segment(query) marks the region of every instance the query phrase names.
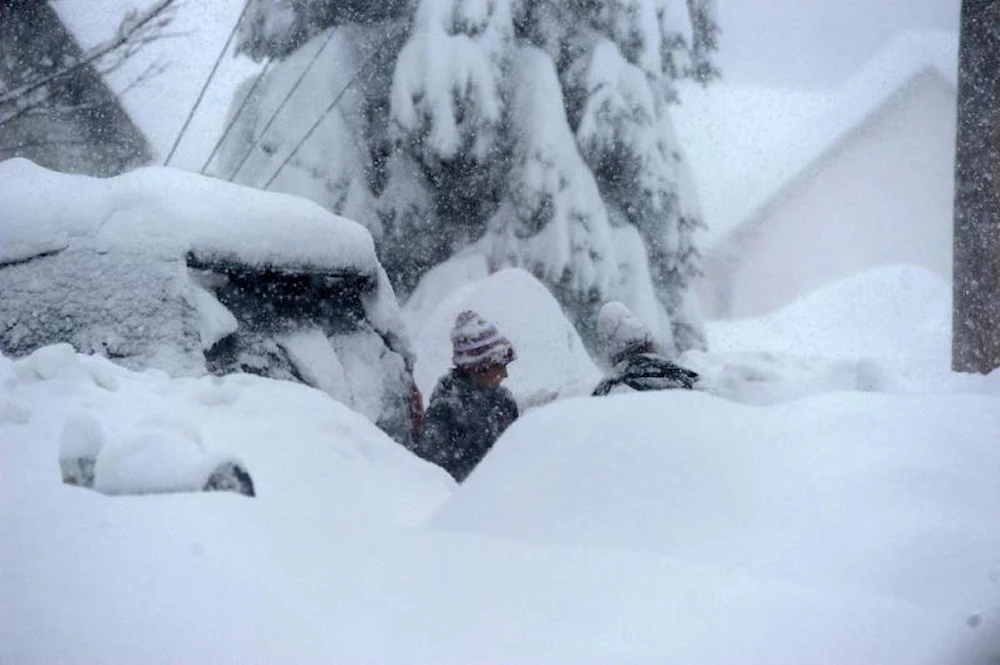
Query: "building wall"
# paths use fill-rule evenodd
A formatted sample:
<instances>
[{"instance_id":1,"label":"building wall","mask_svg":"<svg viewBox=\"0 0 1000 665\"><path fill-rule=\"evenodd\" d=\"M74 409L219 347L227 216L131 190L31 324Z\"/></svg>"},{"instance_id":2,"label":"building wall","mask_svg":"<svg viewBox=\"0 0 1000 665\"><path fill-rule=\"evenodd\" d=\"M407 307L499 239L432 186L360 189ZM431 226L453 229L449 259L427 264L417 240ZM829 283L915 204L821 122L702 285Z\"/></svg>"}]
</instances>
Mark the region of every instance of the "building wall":
<instances>
[{"instance_id":1,"label":"building wall","mask_svg":"<svg viewBox=\"0 0 1000 665\"><path fill-rule=\"evenodd\" d=\"M707 316L720 318L755 316L774 310L827 283L875 267L895 263L923 265L950 282L951 266L956 93L953 86L933 70L924 70L896 93L882 108L840 142L720 246L709 252L699 289Z\"/></svg>"}]
</instances>

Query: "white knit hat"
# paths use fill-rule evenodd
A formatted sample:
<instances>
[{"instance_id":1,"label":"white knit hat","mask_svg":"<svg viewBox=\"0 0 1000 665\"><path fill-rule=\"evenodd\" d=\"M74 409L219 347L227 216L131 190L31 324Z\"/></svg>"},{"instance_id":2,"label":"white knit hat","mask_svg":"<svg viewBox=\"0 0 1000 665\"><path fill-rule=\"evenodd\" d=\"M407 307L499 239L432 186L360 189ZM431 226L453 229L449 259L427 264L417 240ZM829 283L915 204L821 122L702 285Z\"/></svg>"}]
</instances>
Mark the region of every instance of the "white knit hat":
<instances>
[{"instance_id":1,"label":"white knit hat","mask_svg":"<svg viewBox=\"0 0 1000 665\"><path fill-rule=\"evenodd\" d=\"M599 312L597 326L599 343L606 353L611 363L615 364L632 351L653 344L653 336L644 323L625 305L618 301L612 301L605 304Z\"/></svg>"},{"instance_id":2,"label":"white knit hat","mask_svg":"<svg viewBox=\"0 0 1000 665\"><path fill-rule=\"evenodd\" d=\"M516 359L516 354L510 341L500 333L495 325L471 310L466 310L458 315L451 333L451 339L453 347L453 361L456 367L467 367L481 365L507 364Z\"/></svg>"}]
</instances>

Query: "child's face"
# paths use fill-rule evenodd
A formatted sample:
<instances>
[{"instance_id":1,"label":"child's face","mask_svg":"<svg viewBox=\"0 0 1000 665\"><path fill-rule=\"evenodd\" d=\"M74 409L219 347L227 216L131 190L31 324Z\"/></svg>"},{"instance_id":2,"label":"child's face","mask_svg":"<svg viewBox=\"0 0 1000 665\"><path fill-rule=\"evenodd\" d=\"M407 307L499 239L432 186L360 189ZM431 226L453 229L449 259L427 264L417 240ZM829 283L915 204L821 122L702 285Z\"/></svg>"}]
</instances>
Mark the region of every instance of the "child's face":
<instances>
[{"instance_id":1,"label":"child's face","mask_svg":"<svg viewBox=\"0 0 1000 665\"><path fill-rule=\"evenodd\" d=\"M474 372L472 374L474 382L479 386L493 388L498 387L507 376L507 369L505 364L495 364Z\"/></svg>"}]
</instances>

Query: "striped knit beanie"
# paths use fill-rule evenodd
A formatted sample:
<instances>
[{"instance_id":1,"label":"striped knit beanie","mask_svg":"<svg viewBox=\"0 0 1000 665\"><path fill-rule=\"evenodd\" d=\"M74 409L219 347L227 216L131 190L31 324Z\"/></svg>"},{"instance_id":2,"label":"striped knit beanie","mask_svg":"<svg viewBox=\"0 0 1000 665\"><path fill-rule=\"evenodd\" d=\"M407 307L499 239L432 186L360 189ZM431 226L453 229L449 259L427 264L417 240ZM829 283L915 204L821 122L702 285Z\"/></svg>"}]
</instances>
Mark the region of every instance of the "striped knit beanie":
<instances>
[{"instance_id":1,"label":"striped knit beanie","mask_svg":"<svg viewBox=\"0 0 1000 665\"><path fill-rule=\"evenodd\" d=\"M467 310L458 315L451 333L451 339L453 347L453 361L455 366L465 368L510 363L516 359L516 354L510 341L500 333L494 323L488 321L475 312Z\"/></svg>"}]
</instances>

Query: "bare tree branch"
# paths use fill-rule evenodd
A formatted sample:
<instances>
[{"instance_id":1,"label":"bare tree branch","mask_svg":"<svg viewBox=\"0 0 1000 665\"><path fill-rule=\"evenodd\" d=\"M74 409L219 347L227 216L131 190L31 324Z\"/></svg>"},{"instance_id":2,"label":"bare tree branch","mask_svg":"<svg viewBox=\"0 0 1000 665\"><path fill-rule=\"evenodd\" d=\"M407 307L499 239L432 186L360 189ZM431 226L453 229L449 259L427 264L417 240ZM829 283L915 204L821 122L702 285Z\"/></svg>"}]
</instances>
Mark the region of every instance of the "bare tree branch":
<instances>
[{"instance_id":1,"label":"bare tree branch","mask_svg":"<svg viewBox=\"0 0 1000 665\"><path fill-rule=\"evenodd\" d=\"M128 82L117 94L119 97L123 97L130 92L138 88L152 80L164 72L170 64L162 59L158 59L157 61L151 64L141 73Z\"/></svg>"},{"instance_id":2,"label":"bare tree branch","mask_svg":"<svg viewBox=\"0 0 1000 665\"><path fill-rule=\"evenodd\" d=\"M34 104L30 106L26 106L16 112L15 117L42 116L49 116L55 114L61 114L72 113L94 109L106 105L106 102L89 102L78 104L61 104L52 106L39 104ZM3 117L0 115L0 125L4 122ZM13 117L6 120L13 119Z\"/></svg>"},{"instance_id":3,"label":"bare tree branch","mask_svg":"<svg viewBox=\"0 0 1000 665\"><path fill-rule=\"evenodd\" d=\"M159 0L153 6L142 12L133 10L126 14L113 37L88 50L78 59L60 68L56 71L19 86L8 89L0 95L0 105L15 104L21 99L57 80L83 67L94 65L103 58L113 56L115 60L104 68L105 72L114 69L144 46L157 39L173 19L172 13L167 11L176 0Z\"/></svg>"},{"instance_id":4,"label":"bare tree branch","mask_svg":"<svg viewBox=\"0 0 1000 665\"><path fill-rule=\"evenodd\" d=\"M40 90L35 92L41 92L46 94L34 94L32 100L21 99L12 111L0 112L0 127L18 118L41 113L41 108L48 98L47 91Z\"/></svg>"}]
</instances>

